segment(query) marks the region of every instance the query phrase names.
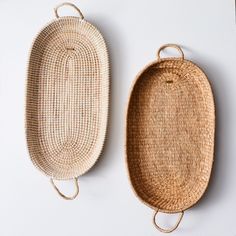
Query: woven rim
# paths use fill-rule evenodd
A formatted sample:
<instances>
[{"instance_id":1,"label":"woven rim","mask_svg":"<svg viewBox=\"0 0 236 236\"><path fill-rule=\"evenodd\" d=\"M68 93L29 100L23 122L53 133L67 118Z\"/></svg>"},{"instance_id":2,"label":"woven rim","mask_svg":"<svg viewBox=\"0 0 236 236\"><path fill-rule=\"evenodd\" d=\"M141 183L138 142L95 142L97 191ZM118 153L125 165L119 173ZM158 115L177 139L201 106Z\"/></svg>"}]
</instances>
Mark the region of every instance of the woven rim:
<instances>
[{"instance_id":1,"label":"woven rim","mask_svg":"<svg viewBox=\"0 0 236 236\"><path fill-rule=\"evenodd\" d=\"M128 173L134 192L141 201L150 207L161 212L172 213L182 212L197 203L207 188L212 168L214 147L215 117L215 111L213 97L210 85L206 76L200 68L190 61L185 60L183 55L181 58L169 58L159 59L146 67L139 73L134 82L130 93L126 116L126 158ZM161 50L168 46L164 45Z\"/></svg>"},{"instance_id":2,"label":"woven rim","mask_svg":"<svg viewBox=\"0 0 236 236\"><path fill-rule=\"evenodd\" d=\"M60 18L54 20L41 30L34 41L31 51L28 68L27 85L26 112L26 130L27 142L30 155L32 161L35 166L46 175L58 180L75 178L85 173L94 165L102 150L105 138L108 118L109 92L109 66L107 48L104 40L100 32L91 24L83 19L83 17L70 17L72 16L60 17L56 15ZM54 12L57 13L58 6Z\"/></svg>"}]
</instances>

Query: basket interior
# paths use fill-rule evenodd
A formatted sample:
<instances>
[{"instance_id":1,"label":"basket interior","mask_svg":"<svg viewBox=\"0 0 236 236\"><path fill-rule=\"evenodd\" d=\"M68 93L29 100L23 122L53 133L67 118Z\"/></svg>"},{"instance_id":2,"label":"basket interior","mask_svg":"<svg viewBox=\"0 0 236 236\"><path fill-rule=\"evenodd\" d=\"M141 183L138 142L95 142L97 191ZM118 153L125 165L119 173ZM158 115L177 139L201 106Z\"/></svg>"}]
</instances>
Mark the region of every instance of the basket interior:
<instances>
[{"instance_id":1,"label":"basket interior","mask_svg":"<svg viewBox=\"0 0 236 236\"><path fill-rule=\"evenodd\" d=\"M127 114L126 147L128 168L131 182L138 197L148 205L166 212L176 212L187 209L198 201L207 187L211 171L213 159L215 119L213 98L211 89L207 79L203 72L195 65L189 61L174 59L166 59L153 64L144 70L137 79L130 96L130 98Z\"/></svg>"},{"instance_id":2,"label":"basket interior","mask_svg":"<svg viewBox=\"0 0 236 236\"><path fill-rule=\"evenodd\" d=\"M85 21L75 17L64 17L51 23L42 30L37 37L33 45L30 57L28 73L27 96L27 113L26 117L27 139L31 158L34 164L47 175L51 176L57 179L68 179L79 176L92 167L101 152L105 136L106 130L108 112L109 80L109 74L108 57L105 43L101 35L94 26Z\"/></svg>"}]
</instances>

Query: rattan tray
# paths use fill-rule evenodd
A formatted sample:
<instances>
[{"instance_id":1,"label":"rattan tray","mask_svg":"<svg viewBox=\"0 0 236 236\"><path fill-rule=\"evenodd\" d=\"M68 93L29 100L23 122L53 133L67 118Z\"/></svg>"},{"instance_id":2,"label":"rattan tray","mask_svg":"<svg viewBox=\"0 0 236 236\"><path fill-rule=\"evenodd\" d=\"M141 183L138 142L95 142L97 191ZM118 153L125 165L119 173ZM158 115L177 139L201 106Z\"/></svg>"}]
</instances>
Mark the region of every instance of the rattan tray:
<instances>
[{"instance_id":1,"label":"rattan tray","mask_svg":"<svg viewBox=\"0 0 236 236\"><path fill-rule=\"evenodd\" d=\"M109 66L107 49L103 38L99 31L91 24L85 20L81 12L75 5L68 3L63 3L55 9L56 19L43 28L37 36L32 46L28 68L26 110L26 131L28 147L31 159L35 166L40 169L43 173L50 177L53 185L60 195L66 199L73 199L77 196L79 191L78 184L78 177L86 172L94 165L102 150L105 138L108 116L109 94ZM65 180L71 179L75 178L76 188L76 192L73 197L68 197L61 193L55 185L52 179ZM80 17L75 17L69 16L63 17L59 17L58 12L58 8L65 5L69 5L78 11Z\"/></svg>"},{"instance_id":2,"label":"rattan tray","mask_svg":"<svg viewBox=\"0 0 236 236\"><path fill-rule=\"evenodd\" d=\"M171 232L177 228L183 216L183 211L193 206L201 197L207 188L212 167L214 147L215 119L215 111L213 97L210 85L206 76L200 68L191 62L184 59L184 54L180 47L171 43L160 48L158 52L158 60L148 65L137 77L131 91L127 112L126 123L126 150L128 171L132 186L137 196L146 204L155 210L153 221L156 227L163 232ZM175 226L171 229L162 229L156 222L156 216L159 211L167 213L180 213L179 219ZM174 47L181 53L181 58L160 58L160 52L167 47Z\"/></svg>"}]
</instances>

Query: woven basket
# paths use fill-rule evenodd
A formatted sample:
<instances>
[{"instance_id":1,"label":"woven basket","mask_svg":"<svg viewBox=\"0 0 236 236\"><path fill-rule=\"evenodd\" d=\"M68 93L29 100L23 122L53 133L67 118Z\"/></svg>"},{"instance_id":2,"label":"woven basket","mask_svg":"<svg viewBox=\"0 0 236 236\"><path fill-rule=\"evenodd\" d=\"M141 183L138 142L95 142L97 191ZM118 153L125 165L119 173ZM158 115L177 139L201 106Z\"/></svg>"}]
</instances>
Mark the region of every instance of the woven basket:
<instances>
[{"instance_id":1,"label":"woven basket","mask_svg":"<svg viewBox=\"0 0 236 236\"><path fill-rule=\"evenodd\" d=\"M64 3L55 8L55 12L57 19L53 21L41 30L34 42L31 51L28 69L26 113L26 131L28 147L31 159L35 166L45 174L51 177L51 182L60 195L66 199L73 199L77 196L79 191L78 184L78 177L86 172L94 165L100 154L103 147L106 131L108 116L109 90L109 66L107 49L103 38L99 31L91 24L85 20L81 12L75 5L68 3ZM75 178L76 192L73 197L68 197L61 193L55 185L52 179L65 180ZM65 5L69 5L78 11L80 17L59 17L58 12L58 8Z\"/></svg>"},{"instance_id":2,"label":"woven basket","mask_svg":"<svg viewBox=\"0 0 236 236\"><path fill-rule=\"evenodd\" d=\"M213 97L210 85L206 76L199 67L184 58L183 52L179 46L172 44L168 44L160 48L158 52L158 60L147 66L137 77L131 91L127 112L126 135L126 145L127 163L130 180L136 195L146 204L155 210L153 221L155 225L160 231L168 233L174 231L178 226L183 216L183 212L195 204L201 197L207 188L212 168L214 147L215 117L215 111ZM156 216L159 211L167 213L181 213L177 223L172 229L162 229L156 222ZM167 47L174 47L181 53L181 58L170 58L160 59L160 52Z\"/></svg>"}]
</instances>

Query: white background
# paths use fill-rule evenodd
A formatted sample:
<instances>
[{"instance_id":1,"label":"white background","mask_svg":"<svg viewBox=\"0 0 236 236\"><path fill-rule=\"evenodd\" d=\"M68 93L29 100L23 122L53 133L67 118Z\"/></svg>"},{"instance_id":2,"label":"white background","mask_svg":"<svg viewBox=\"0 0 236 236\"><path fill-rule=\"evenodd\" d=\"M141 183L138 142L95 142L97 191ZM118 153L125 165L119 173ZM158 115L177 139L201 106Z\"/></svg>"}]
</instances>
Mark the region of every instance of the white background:
<instances>
[{"instance_id":1,"label":"white background","mask_svg":"<svg viewBox=\"0 0 236 236\"><path fill-rule=\"evenodd\" d=\"M58 196L50 184L48 179L32 166L26 146L24 122L25 110L25 86L28 55L33 38L44 25L54 18L53 8L62 1L56 0L0 0L0 236L62 236L66 235L101 236L113 236L128 235L143 236L162 235L152 225L153 211L141 203L133 193L127 177L124 152L124 114L130 86L136 74L149 62L155 60L157 48L166 43L177 43L183 47L186 57L194 61L206 72L212 85L216 104L217 119L215 160L209 188L197 205L186 212L179 228L171 235L214 236L236 236L236 98L236 29L234 11L234 0L139 0L88 0L74 1L84 14L86 19L98 27L105 37L109 49L111 65L111 103L108 136L104 151L96 165L85 175L80 178L80 197L73 201L65 201ZM176 217L163 215L159 218L163 225L169 226L173 224ZM72 183L63 183L59 185L66 193L71 193L73 189ZM73 9L60 10L63 15L74 14ZM178 55L170 49L165 55Z\"/></svg>"}]
</instances>

